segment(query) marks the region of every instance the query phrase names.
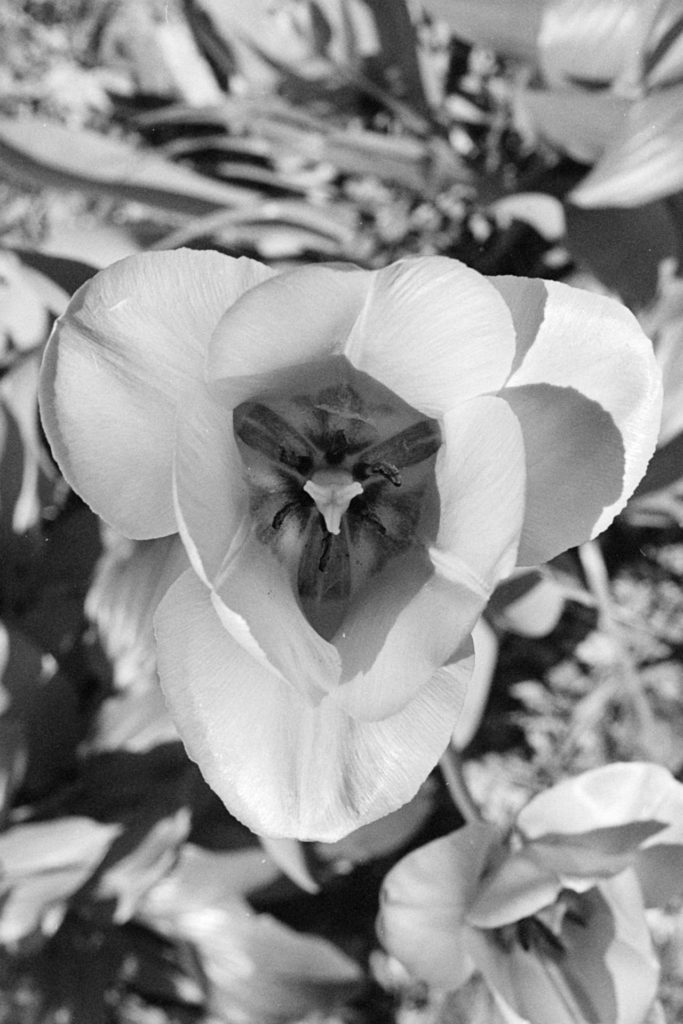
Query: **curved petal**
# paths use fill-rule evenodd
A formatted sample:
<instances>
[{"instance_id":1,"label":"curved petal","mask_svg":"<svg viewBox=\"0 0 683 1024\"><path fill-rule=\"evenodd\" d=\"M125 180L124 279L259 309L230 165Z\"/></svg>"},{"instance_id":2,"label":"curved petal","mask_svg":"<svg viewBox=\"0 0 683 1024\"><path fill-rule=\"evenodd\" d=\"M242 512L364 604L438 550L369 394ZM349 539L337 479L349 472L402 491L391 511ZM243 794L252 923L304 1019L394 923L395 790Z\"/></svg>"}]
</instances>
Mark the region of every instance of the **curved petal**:
<instances>
[{"instance_id":1,"label":"curved petal","mask_svg":"<svg viewBox=\"0 0 683 1024\"><path fill-rule=\"evenodd\" d=\"M249 508L249 497L244 475L244 468L234 436L232 413L220 397L214 397L205 384L197 384L185 390L181 399L183 414L177 417L173 469L173 494L179 532L195 570L208 586L213 581L229 551Z\"/></svg>"},{"instance_id":2,"label":"curved petal","mask_svg":"<svg viewBox=\"0 0 683 1024\"><path fill-rule=\"evenodd\" d=\"M618 138L620 129L626 122L631 104L629 100L607 91L567 90L557 91L533 88L525 88L519 93L518 102L521 111L532 123L537 132L547 140L583 163L592 163L599 159L611 143Z\"/></svg>"},{"instance_id":3,"label":"curved petal","mask_svg":"<svg viewBox=\"0 0 683 1024\"><path fill-rule=\"evenodd\" d=\"M484 607L485 597L462 582L443 578L436 572L424 580L423 565L416 566L414 559L393 563L378 583L366 591L347 617L334 641L342 660L341 685L331 693L331 699L357 720L378 720L401 711L447 662L457 663L470 657L469 636Z\"/></svg>"},{"instance_id":4,"label":"curved petal","mask_svg":"<svg viewBox=\"0 0 683 1024\"><path fill-rule=\"evenodd\" d=\"M624 825L639 821L659 821L669 826L648 840L646 845L658 845L662 843L679 843L683 841L683 784L676 781L668 770L656 764L632 762L617 762L588 771L560 783L534 797L520 812L516 824L527 840L535 840L549 833L571 834Z\"/></svg>"},{"instance_id":5,"label":"curved petal","mask_svg":"<svg viewBox=\"0 0 683 1024\"><path fill-rule=\"evenodd\" d=\"M500 396L508 398L508 388L518 389L516 400L523 397L519 391L523 386L542 384L565 390L566 399L570 388L611 417L615 430L607 429L607 420L602 420L596 408L592 417L595 423L602 422L603 471L616 478L617 471L622 474L621 488L602 509L592 525L591 537L600 533L623 507L642 476L656 444L661 408L661 379L650 342L631 313L613 299L554 282L545 282L547 297L543 321L521 364L511 377ZM550 444L542 445L542 437L552 418L550 404L533 400L534 410L525 410L520 402L513 406L520 416L527 448L536 448L543 479L553 464L560 473L568 469L580 469L583 458L595 460L600 454L584 450L581 460L561 447L553 459ZM584 402L571 413L568 409L560 414L567 417L566 428L573 417L585 415L589 408ZM587 433L574 421L571 435L580 438L584 433L583 448L590 443ZM623 466L617 466L616 440L620 436L623 453ZM535 485L533 473L528 466L530 491ZM534 420L540 411L542 417L534 428ZM603 488L601 497L606 499L608 490ZM548 415L542 415L545 404Z\"/></svg>"},{"instance_id":6,"label":"curved petal","mask_svg":"<svg viewBox=\"0 0 683 1024\"><path fill-rule=\"evenodd\" d=\"M445 417L442 426L443 444L437 456L436 478L441 506L439 527L435 545L430 553L438 571L450 578L458 572L458 565L466 566L473 582L488 596L495 585L514 568L524 511L526 480L524 442L517 420L503 400L493 396L482 396L455 409Z\"/></svg>"},{"instance_id":7,"label":"curved petal","mask_svg":"<svg viewBox=\"0 0 683 1024\"><path fill-rule=\"evenodd\" d=\"M308 700L318 702L325 691L337 686L341 667L339 656L334 646L322 638L305 618L293 590L288 572L277 557L252 535L225 565L216 583L216 594L220 604L214 598L214 606L224 626L238 643L244 635L244 626L267 659L265 665Z\"/></svg>"},{"instance_id":8,"label":"curved petal","mask_svg":"<svg viewBox=\"0 0 683 1024\"><path fill-rule=\"evenodd\" d=\"M505 389L501 392L516 415L523 432L526 457L527 500L517 564L524 566L538 565L595 534L604 522L605 512L619 503L622 494L625 458L622 438L610 415L599 405L573 389L539 384Z\"/></svg>"},{"instance_id":9,"label":"curved petal","mask_svg":"<svg viewBox=\"0 0 683 1024\"><path fill-rule=\"evenodd\" d=\"M524 507L524 452L518 423L506 404L498 398L486 396L462 404L446 416L442 425L443 443L436 458L436 479L441 505L439 530L428 563L415 554L396 562L356 600L334 641L342 657L342 686L332 695L356 718L379 718L399 710L453 655L470 634L497 580L514 566Z\"/></svg>"},{"instance_id":10,"label":"curved petal","mask_svg":"<svg viewBox=\"0 0 683 1024\"><path fill-rule=\"evenodd\" d=\"M445 748L463 699L462 689L439 680L426 686L402 713L377 723L355 723L327 698L314 707L248 655L222 626L211 604L209 592L191 570L173 584L155 615L160 675L166 698L190 757L196 760L209 784L236 816L258 833L332 842L363 824L378 819L411 799Z\"/></svg>"},{"instance_id":11,"label":"curved petal","mask_svg":"<svg viewBox=\"0 0 683 1024\"><path fill-rule=\"evenodd\" d=\"M361 310L373 273L353 267L314 265L291 270L272 278L243 298L222 317L215 330L208 350L207 373L210 380L247 377L271 373L309 362L323 360L343 353L343 346L353 323Z\"/></svg>"},{"instance_id":12,"label":"curved petal","mask_svg":"<svg viewBox=\"0 0 683 1024\"><path fill-rule=\"evenodd\" d=\"M42 418L52 450L68 482L103 518L129 537L144 539L176 532L170 476L177 395L187 384L202 377L210 335L222 313L243 292L273 272L255 261L233 258L213 252L180 250L133 255L103 270L79 290L56 325L44 357L40 399Z\"/></svg>"},{"instance_id":13,"label":"curved petal","mask_svg":"<svg viewBox=\"0 0 683 1024\"><path fill-rule=\"evenodd\" d=\"M634 872L626 871L581 895L575 914L565 914L559 939L560 949L553 948L541 932L531 931L524 947L516 937L507 947L490 932L475 932L470 943L471 956L491 987L529 1024L547 1024L548 1019L561 1024L588 1024L595 1021L609 1021L613 1024L642 1024L656 991L657 967Z\"/></svg>"},{"instance_id":14,"label":"curved petal","mask_svg":"<svg viewBox=\"0 0 683 1024\"><path fill-rule=\"evenodd\" d=\"M443 415L461 401L500 387L508 375L514 355L514 330L507 306L486 278L457 261L442 257L404 259L375 273L362 313L351 330L344 353L356 368L369 374L428 417Z\"/></svg>"},{"instance_id":15,"label":"curved petal","mask_svg":"<svg viewBox=\"0 0 683 1024\"><path fill-rule=\"evenodd\" d=\"M378 935L385 948L396 957L418 978L446 990L456 989L467 980L474 968L469 952L473 931L465 922L468 908L473 900L482 874L501 841L502 833L496 826L485 823L472 823L447 836L433 841L407 855L387 874L382 887Z\"/></svg>"}]
</instances>

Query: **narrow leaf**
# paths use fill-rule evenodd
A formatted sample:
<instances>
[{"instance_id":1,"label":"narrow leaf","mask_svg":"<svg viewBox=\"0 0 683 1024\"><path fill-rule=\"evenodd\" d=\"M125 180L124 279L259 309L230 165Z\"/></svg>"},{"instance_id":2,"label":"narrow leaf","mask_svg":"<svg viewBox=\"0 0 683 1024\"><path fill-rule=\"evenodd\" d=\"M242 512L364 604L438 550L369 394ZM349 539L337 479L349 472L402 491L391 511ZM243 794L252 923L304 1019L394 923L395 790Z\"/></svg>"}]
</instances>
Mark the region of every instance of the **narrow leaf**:
<instances>
[{"instance_id":1,"label":"narrow leaf","mask_svg":"<svg viewBox=\"0 0 683 1024\"><path fill-rule=\"evenodd\" d=\"M104 194L123 200L131 200L174 212L198 215L217 208L244 204L258 195L251 190L212 181L192 171L172 164L152 152L136 148L123 141L85 130L75 131L56 124L46 124L42 118L24 118L19 121L0 117L0 171L24 184L28 181L42 187L75 189L100 196Z\"/></svg>"}]
</instances>

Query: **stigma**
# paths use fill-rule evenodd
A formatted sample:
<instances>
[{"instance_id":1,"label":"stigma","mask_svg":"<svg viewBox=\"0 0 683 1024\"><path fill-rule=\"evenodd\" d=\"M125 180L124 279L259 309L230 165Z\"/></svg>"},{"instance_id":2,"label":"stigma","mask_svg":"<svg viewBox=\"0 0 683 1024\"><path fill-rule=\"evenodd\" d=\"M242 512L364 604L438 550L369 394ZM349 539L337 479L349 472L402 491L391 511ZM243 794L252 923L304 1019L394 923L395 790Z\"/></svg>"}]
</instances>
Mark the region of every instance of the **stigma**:
<instances>
[{"instance_id":1,"label":"stigma","mask_svg":"<svg viewBox=\"0 0 683 1024\"><path fill-rule=\"evenodd\" d=\"M340 533L342 516L347 510L352 500L363 493L363 487L358 481L354 480L350 473L343 470L323 469L318 471L304 484L303 489L313 500L324 521L327 531L331 534L336 535Z\"/></svg>"}]
</instances>

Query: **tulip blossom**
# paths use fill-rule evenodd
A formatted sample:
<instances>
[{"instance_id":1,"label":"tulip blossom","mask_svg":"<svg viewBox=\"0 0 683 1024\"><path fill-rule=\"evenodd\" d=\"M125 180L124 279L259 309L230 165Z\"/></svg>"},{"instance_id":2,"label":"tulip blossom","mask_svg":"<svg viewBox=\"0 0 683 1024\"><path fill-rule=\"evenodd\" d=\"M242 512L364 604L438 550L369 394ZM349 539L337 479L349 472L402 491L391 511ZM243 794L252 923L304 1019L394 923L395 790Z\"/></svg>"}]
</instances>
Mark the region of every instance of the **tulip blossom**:
<instances>
[{"instance_id":1,"label":"tulip blossom","mask_svg":"<svg viewBox=\"0 0 683 1024\"><path fill-rule=\"evenodd\" d=\"M276 273L253 260L183 250L136 255L106 268L78 292L51 336L42 371L41 410L51 448L67 480L103 519L133 540L179 534L189 560L160 601L155 617L158 669L164 694L188 753L232 812L258 833L331 841L409 801L440 756L453 732L472 665L470 634L495 584L517 564L537 564L603 530L622 507L643 473L656 439L662 390L651 348L632 315L614 301L553 282L484 277L455 261L439 257L409 259L377 271L320 264Z\"/></svg>"},{"instance_id":2,"label":"tulip blossom","mask_svg":"<svg viewBox=\"0 0 683 1024\"><path fill-rule=\"evenodd\" d=\"M590 1024L642 1024L656 995L658 969L643 908L665 903L683 892L683 787L663 767L647 764L613 764L565 781L531 800L521 811L510 831L478 821L412 852L390 871L384 883L379 932L386 947L422 979L447 990L458 989L478 971L492 992L506 1020L524 1020L531 1024Z\"/></svg>"},{"instance_id":3,"label":"tulip blossom","mask_svg":"<svg viewBox=\"0 0 683 1024\"><path fill-rule=\"evenodd\" d=\"M511 0L430 0L430 10L444 18L458 35L534 65L539 77L531 86L521 88L519 96L522 113L542 135L580 161L596 165L568 197L577 205L591 207L637 206L680 191L683 186L683 47L680 30L680 3L661 0Z\"/></svg>"}]
</instances>

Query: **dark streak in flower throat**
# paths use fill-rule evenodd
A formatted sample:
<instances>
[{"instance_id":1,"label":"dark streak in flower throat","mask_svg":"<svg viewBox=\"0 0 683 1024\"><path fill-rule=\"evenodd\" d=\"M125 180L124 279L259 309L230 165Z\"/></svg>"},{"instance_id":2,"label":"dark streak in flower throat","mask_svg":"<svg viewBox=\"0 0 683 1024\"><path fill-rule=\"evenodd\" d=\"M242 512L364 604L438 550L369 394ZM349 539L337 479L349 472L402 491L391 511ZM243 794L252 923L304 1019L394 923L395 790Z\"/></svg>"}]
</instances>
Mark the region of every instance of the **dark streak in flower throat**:
<instances>
[{"instance_id":1,"label":"dark streak in flower throat","mask_svg":"<svg viewBox=\"0 0 683 1024\"><path fill-rule=\"evenodd\" d=\"M393 558L431 534L429 507L435 505L434 458L442 440L437 422L420 414L376 381L339 360L332 381L270 392L238 406L233 413L233 424L244 466L257 538L272 549L290 570L293 584L308 620L325 637L333 635L351 598Z\"/></svg>"}]
</instances>

